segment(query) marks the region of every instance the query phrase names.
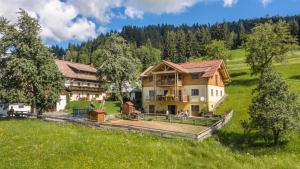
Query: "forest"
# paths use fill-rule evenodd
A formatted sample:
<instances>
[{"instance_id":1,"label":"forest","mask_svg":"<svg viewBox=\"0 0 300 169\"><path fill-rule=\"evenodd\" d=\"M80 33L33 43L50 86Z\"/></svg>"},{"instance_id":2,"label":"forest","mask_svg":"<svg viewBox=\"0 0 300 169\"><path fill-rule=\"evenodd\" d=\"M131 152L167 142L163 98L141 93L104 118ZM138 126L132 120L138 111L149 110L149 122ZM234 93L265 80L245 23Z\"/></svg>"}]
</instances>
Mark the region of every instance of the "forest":
<instances>
[{"instance_id":1,"label":"forest","mask_svg":"<svg viewBox=\"0 0 300 169\"><path fill-rule=\"evenodd\" d=\"M78 44L69 44L68 47L64 49L56 45L51 47L58 59L70 60L81 63L87 64L91 64L95 66L100 66L101 62L101 55L106 39L113 33L117 33L125 39L130 44L133 55L140 59L144 69L152 63L152 64L162 59L169 60L177 63L184 62L193 58L199 58L204 57L210 54L208 45L214 43L218 45L224 46L228 49L237 49L242 47L243 41L246 37L256 25L268 22L278 22L280 19L286 21L289 25L292 35L300 38L300 15L293 16L288 16L284 17L280 16L268 16L261 18L240 20L231 22L225 21L221 23L209 24L197 24L189 25L183 24L178 26L165 24L151 25L142 27L132 26L124 26L120 32L112 31L106 34L100 34L97 38Z\"/></svg>"}]
</instances>

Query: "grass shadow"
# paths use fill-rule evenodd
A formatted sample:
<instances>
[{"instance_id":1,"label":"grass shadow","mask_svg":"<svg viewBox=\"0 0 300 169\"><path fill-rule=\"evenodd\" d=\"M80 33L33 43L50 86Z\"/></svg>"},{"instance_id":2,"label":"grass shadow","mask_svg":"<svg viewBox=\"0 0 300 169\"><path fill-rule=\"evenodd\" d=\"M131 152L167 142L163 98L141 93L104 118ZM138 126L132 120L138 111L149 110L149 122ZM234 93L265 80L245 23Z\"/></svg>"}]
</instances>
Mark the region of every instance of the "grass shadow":
<instances>
[{"instance_id":1,"label":"grass shadow","mask_svg":"<svg viewBox=\"0 0 300 169\"><path fill-rule=\"evenodd\" d=\"M235 73L231 73L230 76L231 77L233 78L236 77L247 75L247 72L239 72Z\"/></svg>"},{"instance_id":2,"label":"grass shadow","mask_svg":"<svg viewBox=\"0 0 300 169\"><path fill-rule=\"evenodd\" d=\"M222 130L218 130L216 133L216 137L217 137L220 143L228 147L232 150L234 151L238 151L244 153L250 153L250 154L258 156L269 155L273 154L277 148L281 148L288 144L286 143L288 142L281 142L279 146L274 146L274 144L269 142L270 143L265 142L260 136L256 134L252 134L247 136L245 134L241 133L233 132L229 132ZM252 141L249 141L250 137Z\"/></svg>"},{"instance_id":3,"label":"grass shadow","mask_svg":"<svg viewBox=\"0 0 300 169\"><path fill-rule=\"evenodd\" d=\"M299 80L300 80L300 75L294 75L296 76L292 76L288 79Z\"/></svg>"},{"instance_id":4,"label":"grass shadow","mask_svg":"<svg viewBox=\"0 0 300 169\"><path fill-rule=\"evenodd\" d=\"M246 80L242 79L238 80L233 80L230 84L230 85L237 86L253 86L257 84L258 82L258 78L253 78L255 79L244 79Z\"/></svg>"}]
</instances>

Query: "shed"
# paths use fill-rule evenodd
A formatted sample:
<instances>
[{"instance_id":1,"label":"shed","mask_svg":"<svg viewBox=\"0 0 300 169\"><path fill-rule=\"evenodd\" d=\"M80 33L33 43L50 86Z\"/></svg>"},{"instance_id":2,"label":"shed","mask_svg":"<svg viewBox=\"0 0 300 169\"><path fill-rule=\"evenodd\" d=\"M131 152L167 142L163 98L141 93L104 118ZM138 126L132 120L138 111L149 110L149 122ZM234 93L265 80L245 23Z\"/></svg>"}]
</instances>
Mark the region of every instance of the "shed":
<instances>
[{"instance_id":1,"label":"shed","mask_svg":"<svg viewBox=\"0 0 300 169\"><path fill-rule=\"evenodd\" d=\"M128 101L124 103L123 102L122 109L122 114L129 114L135 111L135 108L133 103L129 101Z\"/></svg>"},{"instance_id":2,"label":"shed","mask_svg":"<svg viewBox=\"0 0 300 169\"><path fill-rule=\"evenodd\" d=\"M105 120L105 112L101 109L97 109L95 110L91 110L88 114L88 120L94 122L104 122Z\"/></svg>"}]
</instances>

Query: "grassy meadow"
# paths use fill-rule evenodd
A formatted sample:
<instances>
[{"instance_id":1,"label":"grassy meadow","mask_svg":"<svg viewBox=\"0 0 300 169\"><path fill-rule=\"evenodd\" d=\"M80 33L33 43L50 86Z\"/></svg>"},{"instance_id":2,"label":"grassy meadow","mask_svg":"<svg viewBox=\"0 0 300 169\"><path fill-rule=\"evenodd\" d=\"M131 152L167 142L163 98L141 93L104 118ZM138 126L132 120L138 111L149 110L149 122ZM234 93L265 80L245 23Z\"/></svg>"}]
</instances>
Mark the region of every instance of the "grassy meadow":
<instances>
[{"instance_id":1,"label":"grassy meadow","mask_svg":"<svg viewBox=\"0 0 300 169\"><path fill-rule=\"evenodd\" d=\"M274 168L287 169L300 168L300 138L299 133L290 133L290 141L278 147L274 147L260 143L253 145L244 144L243 139L243 131L239 122L248 118L247 109L251 100L251 93L257 82L257 77L251 76L246 64L242 63L245 59L242 50L233 51L233 58L228 62L232 79L232 82L227 86L226 90L229 96L220 106L217 111L221 113L229 109L233 108L235 112L232 120L214 136L201 142L197 142L184 140L164 139L154 135L139 133L130 133L103 129L99 129L70 125L62 125L50 122L46 122L35 120L26 120L6 119L0 120L0 168L83 168L128 168L132 169L137 168L205 168L220 169L218 168L231 169L240 168L247 169ZM294 54L290 54L288 62L283 64L276 65L275 69L280 72L291 87L293 91L300 93L300 52L295 52Z\"/></svg>"}]
</instances>

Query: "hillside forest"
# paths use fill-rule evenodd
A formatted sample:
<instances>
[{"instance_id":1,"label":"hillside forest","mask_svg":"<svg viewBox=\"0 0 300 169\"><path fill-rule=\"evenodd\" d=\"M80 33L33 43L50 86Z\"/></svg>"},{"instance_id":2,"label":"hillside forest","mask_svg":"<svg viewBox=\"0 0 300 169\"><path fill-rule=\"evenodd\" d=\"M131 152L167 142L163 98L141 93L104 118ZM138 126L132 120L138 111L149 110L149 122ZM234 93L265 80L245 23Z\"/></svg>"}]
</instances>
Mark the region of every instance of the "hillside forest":
<instances>
[{"instance_id":1,"label":"hillside forest","mask_svg":"<svg viewBox=\"0 0 300 169\"><path fill-rule=\"evenodd\" d=\"M246 37L256 25L268 22L278 22L279 20L283 20L287 22L290 28L291 34L296 37L300 37L300 15L286 17L276 16L253 19L242 20L230 22L226 22L211 24L194 24L190 26L185 24L177 26L164 24L158 25L151 25L143 27L129 26L124 26L120 32L116 32L112 31L106 34L101 34L94 39L78 44L72 44L70 43L66 49L58 46L53 46L51 47L58 59L69 60L75 62L93 65L97 67L101 65L102 61L102 55L105 43L108 37L113 33L117 33L125 39L130 46L133 56L139 59L142 65L142 70L146 69L149 65L157 63L162 59L171 61L177 63L185 62L192 59L204 58L209 55L212 55L209 50L216 47L229 49L237 49L241 48Z\"/></svg>"}]
</instances>

